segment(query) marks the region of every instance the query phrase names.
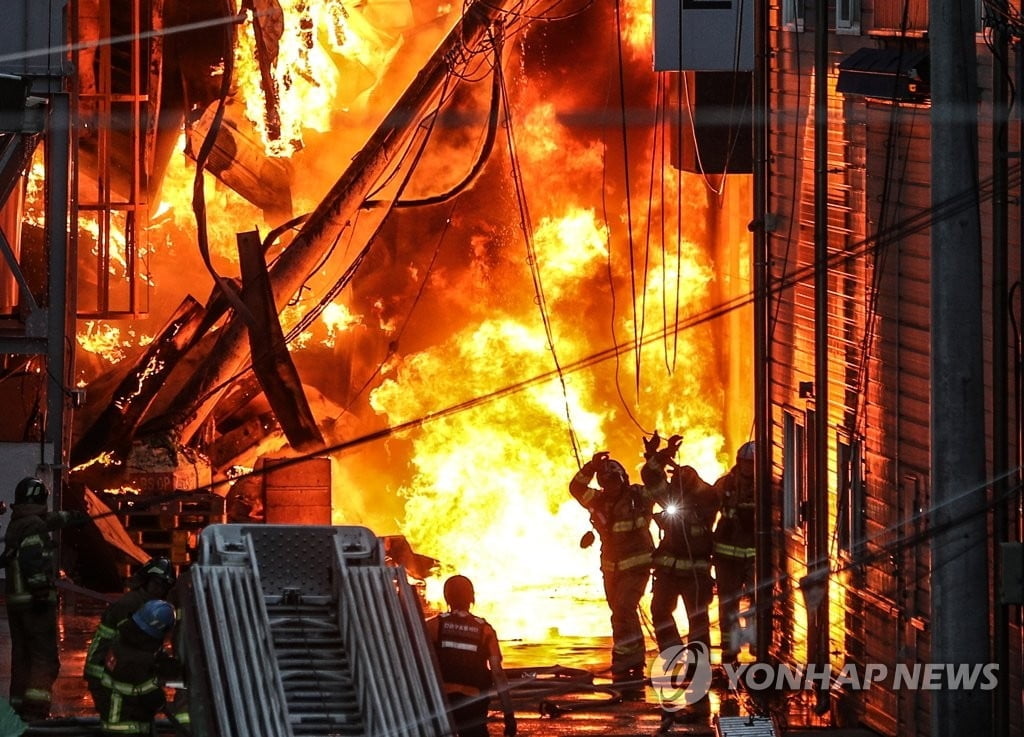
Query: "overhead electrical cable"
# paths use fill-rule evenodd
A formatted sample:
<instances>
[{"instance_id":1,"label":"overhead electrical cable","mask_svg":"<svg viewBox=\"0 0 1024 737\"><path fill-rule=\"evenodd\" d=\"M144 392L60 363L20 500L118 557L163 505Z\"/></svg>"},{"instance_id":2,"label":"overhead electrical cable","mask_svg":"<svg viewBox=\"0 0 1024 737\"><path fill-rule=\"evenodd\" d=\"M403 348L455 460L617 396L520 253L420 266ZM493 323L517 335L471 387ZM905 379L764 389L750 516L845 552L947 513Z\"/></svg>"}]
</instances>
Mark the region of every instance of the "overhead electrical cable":
<instances>
[{"instance_id":1,"label":"overhead electrical cable","mask_svg":"<svg viewBox=\"0 0 1024 737\"><path fill-rule=\"evenodd\" d=\"M643 315L638 315L637 281L634 246L630 167L625 76L625 66L623 56L623 38L621 18L622 10L620 0L615 0L614 5L618 81L621 142L622 146L623 168L626 214L626 236L628 245L630 281L632 302L632 319L636 400L640 401L641 377L641 347L643 335ZM646 282L647 274L645 269L643 276L643 293L646 294Z\"/></svg>"},{"instance_id":2,"label":"overhead electrical cable","mask_svg":"<svg viewBox=\"0 0 1024 737\"><path fill-rule=\"evenodd\" d=\"M499 81L506 122L506 136L511 168L513 185L519 212L519 221L527 251L527 262L529 266L534 288L535 300L539 310L546 339L560 384L571 448L579 466L583 465L579 443L574 427L566 381L558 356L555 337L552 328L544 290L541 268L533 237L534 228L531 218L515 141L514 120L502 68L500 62L496 64L495 73ZM500 44L497 47L500 60Z\"/></svg>"}]
</instances>

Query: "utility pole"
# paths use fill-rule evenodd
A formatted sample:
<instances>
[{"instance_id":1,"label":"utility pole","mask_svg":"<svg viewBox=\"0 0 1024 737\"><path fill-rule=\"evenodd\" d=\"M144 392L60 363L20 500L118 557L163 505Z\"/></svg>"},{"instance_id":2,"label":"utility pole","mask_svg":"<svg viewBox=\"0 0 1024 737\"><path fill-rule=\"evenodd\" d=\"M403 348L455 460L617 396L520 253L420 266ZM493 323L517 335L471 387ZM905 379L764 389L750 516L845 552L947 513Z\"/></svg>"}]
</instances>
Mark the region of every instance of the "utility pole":
<instances>
[{"instance_id":1,"label":"utility pole","mask_svg":"<svg viewBox=\"0 0 1024 737\"><path fill-rule=\"evenodd\" d=\"M983 348L981 310L982 259L978 199L978 99L973 0L929 0L929 33L932 91L931 123L932 206L936 215L931 230L931 506L928 517L932 535L931 622L931 663L973 666L989 662L989 592L987 557ZM931 734L935 737L992 734L991 700L988 691L944 688L931 692ZM947 214L950 201L968 201L972 205Z\"/></svg>"},{"instance_id":2,"label":"utility pole","mask_svg":"<svg viewBox=\"0 0 1024 737\"><path fill-rule=\"evenodd\" d=\"M1009 57L1009 35L1005 27L992 27L992 146L993 176L992 223L992 276L991 299L992 325L992 468L993 530L991 547L994 570L993 581L999 581L1002 572L999 554L1001 544L1009 540L1009 512L1005 498L1009 489L1009 414L1010 402L1008 360L1009 316L1008 244L1009 236L1008 160L1009 156L1009 88L1010 70L1006 62ZM993 612L992 661L998 664L1002 677L992 695L994 700L992 708L994 737L1009 736L1009 686L1004 675L1009 673L1010 634L1008 606L996 601ZM1007 0L990 0L1006 14Z\"/></svg>"}]
</instances>

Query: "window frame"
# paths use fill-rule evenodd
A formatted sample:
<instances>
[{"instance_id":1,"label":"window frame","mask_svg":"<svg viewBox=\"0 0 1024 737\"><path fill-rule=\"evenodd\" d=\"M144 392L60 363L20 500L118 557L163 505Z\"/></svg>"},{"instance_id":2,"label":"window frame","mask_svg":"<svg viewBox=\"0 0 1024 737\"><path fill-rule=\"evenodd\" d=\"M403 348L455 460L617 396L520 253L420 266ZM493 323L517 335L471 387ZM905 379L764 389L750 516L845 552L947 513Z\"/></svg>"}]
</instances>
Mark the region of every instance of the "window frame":
<instances>
[{"instance_id":1,"label":"window frame","mask_svg":"<svg viewBox=\"0 0 1024 737\"><path fill-rule=\"evenodd\" d=\"M856 557L860 552L864 543L865 527L865 486L863 442L859 439L839 434L837 438L837 467L836 471L838 544L840 551L851 557Z\"/></svg>"},{"instance_id":2,"label":"window frame","mask_svg":"<svg viewBox=\"0 0 1024 737\"><path fill-rule=\"evenodd\" d=\"M837 34L846 35L860 35L861 29L861 0L835 0L835 26ZM841 14L841 9L847 10L846 14ZM983 0L976 0L980 4Z\"/></svg>"},{"instance_id":3,"label":"window frame","mask_svg":"<svg viewBox=\"0 0 1024 737\"><path fill-rule=\"evenodd\" d=\"M791 532L801 530L805 520L805 515L807 480L807 458L806 431L800 415L788 410L784 412L783 427L783 458L782 481L783 496L782 513L783 528Z\"/></svg>"},{"instance_id":4,"label":"window frame","mask_svg":"<svg viewBox=\"0 0 1024 737\"><path fill-rule=\"evenodd\" d=\"M792 32L804 32L804 21L805 5L804 0L781 0L781 26L782 30Z\"/></svg>"}]
</instances>

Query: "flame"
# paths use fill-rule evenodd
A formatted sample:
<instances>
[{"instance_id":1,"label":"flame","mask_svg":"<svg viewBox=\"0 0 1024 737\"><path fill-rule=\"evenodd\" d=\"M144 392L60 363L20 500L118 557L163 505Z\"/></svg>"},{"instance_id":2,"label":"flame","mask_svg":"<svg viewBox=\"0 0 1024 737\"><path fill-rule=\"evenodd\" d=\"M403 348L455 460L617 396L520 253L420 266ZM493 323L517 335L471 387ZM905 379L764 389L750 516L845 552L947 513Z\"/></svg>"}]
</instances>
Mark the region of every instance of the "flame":
<instances>
[{"instance_id":1,"label":"flame","mask_svg":"<svg viewBox=\"0 0 1024 737\"><path fill-rule=\"evenodd\" d=\"M45 224L44 192L45 178L44 147L38 146L35 151L28 172L26 186L24 219L26 223L41 227Z\"/></svg>"},{"instance_id":2,"label":"flame","mask_svg":"<svg viewBox=\"0 0 1024 737\"><path fill-rule=\"evenodd\" d=\"M588 528L587 515L564 491L574 464L565 444L566 435L559 384L554 380L484 404L472 410L430 423L413 441L414 478L402 492L406 498L404 531L419 552L439 558L450 568L470 576L477 583L479 610L502 627L503 637L537 635L553 626L566 633L593 631L579 611L565 612L565 596L600 602L600 584L595 584L593 555L577 546L580 533ZM448 396L463 399L484 395L505 384L507 377L546 370L547 354L544 333L511 320L491 320L454 337L437 352L413 355L403 362L401 383L391 378L372 394L372 403L396 423L434 410L433 397ZM511 622L509 610L491 613L491 602L510 600L508 589L531 591L529 608ZM575 424L585 432L596 432L603 418L579 404L579 390L570 390L570 401ZM544 571L543 581L538 580L537 571Z\"/></svg>"},{"instance_id":3,"label":"flame","mask_svg":"<svg viewBox=\"0 0 1024 737\"><path fill-rule=\"evenodd\" d=\"M593 635L607 632L607 613L595 548L581 550L578 537L589 528L587 514L566 491L579 461L618 442L614 437L621 419L595 369L565 375L565 390L558 379L532 384L430 423L411 436L414 477L400 492L406 497L404 533L419 551L440 559L446 571L466 574L478 585L477 609L494 623L503 637L544 638L554 630L564 635ZM518 381L550 372L553 363L547 336L533 306L528 315L480 320L432 350L405 357L370 398L373 406L395 424L503 390ZM550 307L550 329L560 353L568 358L584 355L594 344L578 317L607 257L607 229L590 210L571 206L563 217L542 217L533 238L538 272ZM696 330L682 332L672 374L666 375L664 351L642 351L643 374L660 387L643 401L653 404L657 428L687 436L680 456L713 482L725 468L721 460L723 445L713 371L707 362L709 334ZM649 281L648 320L661 319L660 284L678 282L684 300L704 305L712 279L711 265L694 244L686 244L664 264L656 263ZM639 431L633 448L612 448L639 482ZM584 446L581 459L573 456L567 423ZM622 318L619 328L632 334L630 319Z\"/></svg>"},{"instance_id":4,"label":"flame","mask_svg":"<svg viewBox=\"0 0 1024 737\"><path fill-rule=\"evenodd\" d=\"M653 22L654 14L651 0L628 0L623 5L623 16L622 31L625 42L637 58L650 57L653 41Z\"/></svg>"},{"instance_id":5,"label":"flame","mask_svg":"<svg viewBox=\"0 0 1024 737\"><path fill-rule=\"evenodd\" d=\"M238 263L237 234L261 226L266 229L265 219L261 210L221 183L210 172L204 172L203 189L207 215L206 226L211 255L216 269L224 268L229 275L228 267ZM193 203L195 172L194 162L184 153L186 136L184 132L179 136L175 154L170 159L160 190L160 202L155 208L154 220L167 221L161 231L167 233L168 241L180 240L187 243L194 243L196 225Z\"/></svg>"},{"instance_id":6,"label":"flame","mask_svg":"<svg viewBox=\"0 0 1024 737\"><path fill-rule=\"evenodd\" d=\"M336 338L338 334L361 322L361 318L353 314L347 306L336 302L332 302L326 306L321 314L320 318L327 330L327 335L322 344L329 347L334 347Z\"/></svg>"},{"instance_id":7,"label":"flame","mask_svg":"<svg viewBox=\"0 0 1024 737\"><path fill-rule=\"evenodd\" d=\"M126 331L128 338L124 337L120 328L108 323L102 323L92 320L85 320L84 325L84 330L79 330L77 337L78 344L83 350L101 357L112 364L117 363L124 359L132 346L145 346L152 342L152 336L145 334L137 333L134 328L129 327Z\"/></svg>"},{"instance_id":8,"label":"flame","mask_svg":"<svg viewBox=\"0 0 1024 737\"><path fill-rule=\"evenodd\" d=\"M332 111L348 108L377 84L402 44L401 32L413 25L411 5L405 4L390 6L387 14L371 18L352 5L341 2L330 3L314 0L292 0L280 3L281 19L265 16L259 17L270 56L277 45L277 56L270 60L274 103L279 111L302 110L302 115L273 114L266 102L263 74L258 61L256 33L251 15L241 26L235 55L235 76L246 107L246 115L261 137L268 155L289 156L303 148L306 130L322 132L332 129Z\"/></svg>"},{"instance_id":9,"label":"flame","mask_svg":"<svg viewBox=\"0 0 1024 737\"><path fill-rule=\"evenodd\" d=\"M377 534L388 533L384 497L400 497L392 521L418 551L443 561L442 577L427 581L427 599L440 605L440 583L448 573L464 573L475 581L479 612L494 623L502 637L549 638L553 630L565 635L608 635L609 628L596 547L580 549L579 536L590 528L587 512L567 493L568 480L595 451L611 450L638 483L642 432L685 435L679 457L712 482L727 468L731 453L724 435L743 423L723 418L725 384L716 371L716 334L705 324L676 332L673 325L697 315L718 297L721 275L700 232L676 241L680 223L698 221L706 200L700 178L670 178L649 211L638 211L630 233L616 204L607 215L592 192L620 203L631 195L620 180L607 177L606 142L568 129L563 102L526 91L512 102L515 140L536 225L529 234L532 252L508 257L507 229L495 218L467 236L465 270L437 269L429 278L444 291L433 328L450 330L444 337L417 336L418 352L392 356L380 372L385 378L371 396L370 405L391 426L426 416L431 420L387 444L401 467L408 460L410 474L393 483L358 473L350 456L332 457L334 523L370 523ZM292 157L313 172L344 159L355 135L338 120L369 99L404 44L413 20L406 4L377 17L350 4L317 0L283 0L282 34L272 73L281 130L275 130L265 104L251 19L240 31L235 63L238 97L270 156ZM391 338L404 323L389 293L358 315L342 302L329 304L318 321L289 344L291 349L331 347L353 326ZM204 178L209 239L216 266L236 264L235 233L263 224L263 213L208 175ZM166 244L194 242L193 163L177 153L163 181L158 215ZM83 348L112 362L124 358L129 337L113 326L86 321L78 340ZM625 6L624 33L635 58L650 54L650 3ZM258 447L246 450L246 460L281 450L287 441L269 432ZM313 133L333 129L329 156L311 157ZM283 326L298 324L308 305L287 305L280 313ZM651 242L646 273L634 245ZM375 494L357 498L351 490L366 487L371 477ZM313 190L315 176L304 176L295 186ZM366 427L345 427L344 438L358 437ZM555 359L576 369L557 376ZM467 408L450 414L440 411L462 404ZM686 212L672 210L676 201L685 202ZM492 285L485 301L480 281ZM607 307L610 290L619 301Z\"/></svg>"},{"instance_id":10,"label":"flame","mask_svg":"<svg viewBox=\"0 0 1024 737\"><path fill-rule=\"evenodd\" d=\"M115 457L113 453L109 451L105 451L97 456L71 469L71 473L76 473L97 465L104 466L117 466L122 465L122 461Z\"/></svg>"},{"instance_id":11,"label":"flame","mask_svg":"<svg viewBox=\"0 0 1024 737\"><path fill-rule=\"evenodd\" d=\"M114 495L137 495L142 493L140 488L128 485L127 485L115 488L107 488L102 490L103 492Z\"/></svg>"}]
</instances>

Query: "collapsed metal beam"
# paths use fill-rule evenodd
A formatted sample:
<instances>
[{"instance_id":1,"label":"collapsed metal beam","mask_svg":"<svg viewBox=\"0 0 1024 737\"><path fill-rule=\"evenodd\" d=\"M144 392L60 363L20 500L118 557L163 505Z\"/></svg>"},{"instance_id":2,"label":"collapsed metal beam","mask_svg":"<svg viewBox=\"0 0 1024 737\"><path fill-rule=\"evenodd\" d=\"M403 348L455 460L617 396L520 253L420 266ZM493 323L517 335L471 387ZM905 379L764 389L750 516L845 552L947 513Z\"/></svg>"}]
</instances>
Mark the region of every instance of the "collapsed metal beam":
<instances>
[{"instance_id":1,"label":"collapsed metal beam","mask_svg":"<svg viewBox=\"0 0 1024 737\"><path fill-rule=\"evenodd\" d=\"M256 325L249 325L249 342L254 372L291 446L301 451L323 448L324 441L306 399L298 373L290 356L271 291L263 250L257 232L238 233L238 248L244 289L243 300L256 319Z\"/></svg>"},{"instance_id":2,"label":"collapsed metal beam","mask_svg":"<svg viewBox=\"0 0 1024 737\"><path fill-rule=\"evenodd\" d=\"M480 0L471 5L373 134L307 221L303 228L270 269L270 274L275 302L281 306L298 290L323 255L363 204L369 193L409 139L435 99L443 83L452 76L454 63L465 64L474 58L473 52L486 36L492 23L503 14L510 0L492 3ZM186 444L194 437L248 356L245 322L235 315L220 332L220 336L208 359L173 403L175 410L167 417L171 438Z\"/></svg>"}]
</instances>

